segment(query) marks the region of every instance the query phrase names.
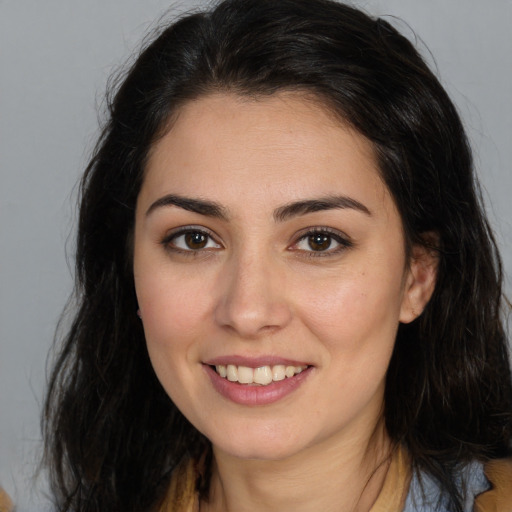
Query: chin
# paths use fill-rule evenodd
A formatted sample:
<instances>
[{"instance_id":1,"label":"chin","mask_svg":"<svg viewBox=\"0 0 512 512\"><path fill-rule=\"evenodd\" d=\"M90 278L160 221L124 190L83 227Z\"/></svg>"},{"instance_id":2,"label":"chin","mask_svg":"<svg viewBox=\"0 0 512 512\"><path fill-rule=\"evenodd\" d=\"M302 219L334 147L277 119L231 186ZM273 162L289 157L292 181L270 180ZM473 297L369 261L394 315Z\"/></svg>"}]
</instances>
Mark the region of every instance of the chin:
<instances>
[{"instance_id":1,"label":"chin","mask_svg":"<svg viewBox=\"0 0 512 512\"><path fill-rule=\"evenodd\" d=\"M272 461L278 461L287 459L296 454L298 450L297 446L283 446L282 443L270 444L266 443L254 444L247 446L232 445L218 446L214 444L214 451L219 450L235 458L249 460Z\"/></svg>"},{"instance_id":2,"label":"chin","mask_svg":"<svg viewBox=\"0 0 512 512\"><path fill-rule=\"evenodd\" d=\"M226 436L220 435L210 437L214 450L218 450L233 457L243 459L274 461L287 459L301 451L309 445L305 440L297 437L285 429L273 426L262 426L252 431L249 429L242 429L242 431L236 432L231 431L230 435Z\"/></svg>"}]
</instances>

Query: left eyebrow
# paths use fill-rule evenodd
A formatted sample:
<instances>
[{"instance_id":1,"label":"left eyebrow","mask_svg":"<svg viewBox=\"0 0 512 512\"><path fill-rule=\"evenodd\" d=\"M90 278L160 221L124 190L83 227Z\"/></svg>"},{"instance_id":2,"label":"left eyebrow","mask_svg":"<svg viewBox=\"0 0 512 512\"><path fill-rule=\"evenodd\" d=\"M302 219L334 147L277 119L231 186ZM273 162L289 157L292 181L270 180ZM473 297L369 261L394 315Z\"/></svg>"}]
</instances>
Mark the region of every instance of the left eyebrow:
<instances>
[{"instance_id":1,"label":"left eyebrow","mask_svg":"<svg viewBox=\"0 0 512 512\"><path fill-rule=\"evenodd\" d=\"M277 222L282 222L294 217L320 211L336 209L351 209L359 211L369 216L372 215L371 211L362 203L354 199L347 196L328 196L322 198L299 201L290 203L276 209L273 214L274 218Z\"/></svg>"}]
</instances>

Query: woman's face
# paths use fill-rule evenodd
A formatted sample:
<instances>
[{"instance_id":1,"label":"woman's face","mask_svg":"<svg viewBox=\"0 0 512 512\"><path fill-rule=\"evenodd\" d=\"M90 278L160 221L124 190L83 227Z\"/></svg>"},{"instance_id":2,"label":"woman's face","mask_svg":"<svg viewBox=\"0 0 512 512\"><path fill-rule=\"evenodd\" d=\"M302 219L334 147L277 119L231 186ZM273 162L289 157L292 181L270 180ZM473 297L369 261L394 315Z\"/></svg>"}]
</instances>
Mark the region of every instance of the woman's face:
<instances>
[{"instance_id":1,"label":"woman's face","mask_svg":"<svg viewBox=\"0 0 512 512\"><path fill-rule=\"evenodd\" d=\"M380 177L370 143L363 137L333 118L322 107L294 93L280 94L257 100L217 93L185 104L169 132L156 143L150 155L145 178L137 203L134 256L135 283L149 354L156 373L167 393L192 424L212 441L217 449L241 458L280 459L322 444L326 446L368 438L382 413L385 376L399 322L413 320L421 285L405 258L402 223L389 192Z\"/></svg>"}]
</instances>

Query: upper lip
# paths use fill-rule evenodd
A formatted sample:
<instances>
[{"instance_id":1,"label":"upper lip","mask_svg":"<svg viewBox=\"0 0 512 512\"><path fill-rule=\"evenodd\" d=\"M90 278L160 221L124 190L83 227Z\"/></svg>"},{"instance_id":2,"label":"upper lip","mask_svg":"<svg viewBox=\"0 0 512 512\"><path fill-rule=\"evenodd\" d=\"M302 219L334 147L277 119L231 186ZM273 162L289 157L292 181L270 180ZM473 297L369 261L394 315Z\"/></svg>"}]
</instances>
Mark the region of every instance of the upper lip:
<instances>
[{"instance_id":1,"label":"upper lip","mask_svg":"<svg viewBox=\"0 0 512 512\"><path fill-rule=\"evenodd\" d=\"M246 366L244 367L255 368L266 366L274 366L278 365L293 366L309 366L309 364L305 362L277 356L263 356L251 357L236 355L231 355L227 356L220 356L204 361L204 364L212 366L225 365Z\"/></svg>"}]
</instances>

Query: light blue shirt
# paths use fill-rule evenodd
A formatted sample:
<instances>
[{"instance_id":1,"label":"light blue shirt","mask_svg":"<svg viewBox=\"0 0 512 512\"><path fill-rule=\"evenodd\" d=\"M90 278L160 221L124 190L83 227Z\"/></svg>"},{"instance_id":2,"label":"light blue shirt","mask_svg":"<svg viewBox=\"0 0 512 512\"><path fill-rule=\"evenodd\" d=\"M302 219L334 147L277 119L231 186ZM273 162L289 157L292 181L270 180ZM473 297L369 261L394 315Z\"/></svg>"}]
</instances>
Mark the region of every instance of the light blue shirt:
<instances>
[{"instance_id":1,"label":"light blue shirt","mask_svg":"<svg viewBox=\"0 0 512 512\"><path fill-rule=\"evenodd\" d=\"M440 490L439 485L433 478L425 474L421 474L421 477L414 473L412 479L403 512L449 512L449 510L446 497L442 498L442 494ZM459 471L457 479L457 484L462 491L464 512L473 512L474 508L474 502L477 495L489 489L491 485L485 476L482 463L474 462L465 466Z\"/></svg>"}]
</instances>

